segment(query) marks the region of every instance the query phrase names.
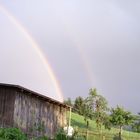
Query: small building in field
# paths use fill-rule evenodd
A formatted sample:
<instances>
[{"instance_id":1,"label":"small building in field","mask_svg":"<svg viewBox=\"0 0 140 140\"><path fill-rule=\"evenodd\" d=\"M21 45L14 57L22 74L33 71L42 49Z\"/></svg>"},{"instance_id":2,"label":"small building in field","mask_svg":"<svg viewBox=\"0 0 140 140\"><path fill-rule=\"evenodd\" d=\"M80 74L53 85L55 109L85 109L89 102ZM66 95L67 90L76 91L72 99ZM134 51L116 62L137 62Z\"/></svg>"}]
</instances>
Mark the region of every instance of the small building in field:
<instances>
[{"instance_id":1,"label":"small building in field","mask_svg":"<svg viewBox=\"0 0 140 140\"><path fill-rule=\"evenodd\" d=\"M0 84L0 127L18 127L28 135L31 136L37 136L46 135L50 137L54 136L60 127L62 127L67 124L67 119L66 114L70 107L62 103L48 97L39 94L23 87L16 85L4 84Z\"/></svg>"}]
</instances>

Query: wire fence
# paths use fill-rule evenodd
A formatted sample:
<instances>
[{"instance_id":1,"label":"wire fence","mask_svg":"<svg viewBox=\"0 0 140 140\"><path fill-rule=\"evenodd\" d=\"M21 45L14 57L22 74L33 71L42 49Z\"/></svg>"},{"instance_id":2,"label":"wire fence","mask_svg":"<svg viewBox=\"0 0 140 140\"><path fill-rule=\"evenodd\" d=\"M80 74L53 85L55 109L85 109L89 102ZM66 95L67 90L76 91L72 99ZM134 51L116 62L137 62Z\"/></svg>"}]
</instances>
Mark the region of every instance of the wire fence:
<instances>
[{"instance_id":1,"label":"wire fence","mask_svg":"<svg viewBox=\"0 0 140 140\"><path fill-rule=\"evenodd\" d=\"M110 133L102 132L102 133L90 131L79 131L77 135L77 140L136 140L140 140L140 135L138 135L134 136L130 134L131 135L125 135L127 134L123 135L122 133L122 138L120 139L121 138L117 135L119 134Z\"/></svg>"}]
</instances>

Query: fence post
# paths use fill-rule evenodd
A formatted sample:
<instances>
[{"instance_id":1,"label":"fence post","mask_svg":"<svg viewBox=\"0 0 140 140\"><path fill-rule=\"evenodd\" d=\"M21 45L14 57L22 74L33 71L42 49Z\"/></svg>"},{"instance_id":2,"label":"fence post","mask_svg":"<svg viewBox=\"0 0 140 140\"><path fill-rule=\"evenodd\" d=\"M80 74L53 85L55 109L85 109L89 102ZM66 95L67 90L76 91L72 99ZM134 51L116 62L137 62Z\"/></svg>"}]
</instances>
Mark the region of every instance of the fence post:
<instances>
[{"instance_id":1,"label":"fence post","mask_svg":"<svg viewBox=\"0 0 140 140\"><path fill-rule=\"evenodd\" d=\"M102 140L105 140L105 136L103 134Z\"/></svg>"},{"instance_id":2,"label":"fence post","mask_svg":"<svg viewBox=\"0 0 140 140\"><path fill-rule=\"evenodd\" d=\"M86 140L88 140L88 129L86 132Z\"/></svg>"}]
</instances>

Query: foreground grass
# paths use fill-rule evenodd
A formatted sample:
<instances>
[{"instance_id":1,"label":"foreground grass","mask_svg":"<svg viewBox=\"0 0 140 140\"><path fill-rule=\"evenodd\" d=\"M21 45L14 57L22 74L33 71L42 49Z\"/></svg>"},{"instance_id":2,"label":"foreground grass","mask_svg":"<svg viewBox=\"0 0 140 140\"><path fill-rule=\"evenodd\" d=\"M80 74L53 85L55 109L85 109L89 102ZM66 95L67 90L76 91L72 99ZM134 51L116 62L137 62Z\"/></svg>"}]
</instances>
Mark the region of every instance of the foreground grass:
<instances>
[{"instance_id":1,"label":"foreground grass","mask_svg":"<svg viewBox=\"0 0 140 140\"><path fill-rule=\"evenodd\" d=\"M86 124L84 120L84 117L74 113L72 113L71 125L76 128L83 134L86 133ZM119 130L117 128L113 128L110 130L108 130L103 127L102 128L100 132L100 133L108 138L108 139L109 140L109 138L111 139L116 135L118 134ZM125 140L140 140L140 134L138 133L131 132L129 131L123 130L123 134L122 135L124 139ZM96 125L95 121L91 120L89 120L89 127L88 132L89 130L89 135L94 135L94 139L95 137L95 135L99 135L99 129L98 131ZM92 137L91 140L94 140Z\"/></svg>"}]
</instances>

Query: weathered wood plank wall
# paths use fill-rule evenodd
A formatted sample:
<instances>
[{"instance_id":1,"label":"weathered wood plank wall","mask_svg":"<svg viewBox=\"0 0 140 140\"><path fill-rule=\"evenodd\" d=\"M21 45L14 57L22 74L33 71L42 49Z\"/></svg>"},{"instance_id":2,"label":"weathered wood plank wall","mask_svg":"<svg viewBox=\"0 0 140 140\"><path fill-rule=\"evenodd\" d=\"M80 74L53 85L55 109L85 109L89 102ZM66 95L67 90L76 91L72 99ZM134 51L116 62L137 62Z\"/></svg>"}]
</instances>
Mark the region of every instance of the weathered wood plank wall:
<instances>
[{"instance_id":1,"label":"weathered wood plank wall","mask_svg":"<svg viewBox=\"0 0 140 140\"><path fill-rule=\"evenodd\" d=\"M15 93L13 89L5 88L1 88L0 86L0 127L8 127L13 126L13 119L14 105Z\"/></svg>"},{"instance_id":2,"label":"weathered wood plank wall","mask_svg":"<svg viewBox=\"0 0 140 140\"><path fill-rule=\"evenodd\" d=\"M20 92L17 92L15 100L14 111L14 123L15 127L19 127L20 128L28 134L35 136L43 135L45 134L51 137L52 136L55 134L58 128L64 126L66 123L66 110L65 108L54 103L50 103L46 101L42 98L33 96L28 94L24 94Z\"/></svg>"}]
</instances>

